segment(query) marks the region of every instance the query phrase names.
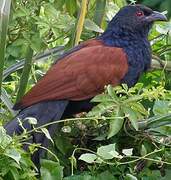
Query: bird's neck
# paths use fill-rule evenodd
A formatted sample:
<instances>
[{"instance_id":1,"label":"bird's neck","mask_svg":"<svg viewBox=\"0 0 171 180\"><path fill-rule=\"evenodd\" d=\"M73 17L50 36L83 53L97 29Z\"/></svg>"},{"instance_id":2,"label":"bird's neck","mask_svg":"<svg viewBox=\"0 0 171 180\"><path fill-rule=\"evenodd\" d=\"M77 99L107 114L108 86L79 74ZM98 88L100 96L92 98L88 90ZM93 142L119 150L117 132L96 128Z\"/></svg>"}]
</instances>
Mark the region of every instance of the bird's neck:
<instances>
[{"instance_id":1,"label":"bird's neck","mask_svg":"<svg viewBox=\"0 0 171 180\"><path fill-rule=\"evenodd\" d=\"M142 72L146 71L150 66L151 62L151 51L150 44L147 37L148 37L148 32L143 32L147 34L142 36L142 32L136 34L128 31L119 31L115 28L116 29L109 29L102 34L98 39L102 40L105 45L110 46L117 47L121 48L126 52L128 60L129 68L128 72L123 79L122 82L128 84L128 86L133 86L137 81Z\"/></svg>"},{"instance_id":2,"label":"bird's neck","mask_svg":"<svg viewBox=\"0 0 171 180\"><path fill-rule=\"evenodd\" d=\"M149 28L145 28L140 31L135 32L130 30L128 30L128 31L120 27L111 28L109 26L108 29L99 37L97 38L102 40L106 45L118 47L125 47L125 48L131 45L135 44L135 42L140 41L143 43L146 42L144 43L148 42L148 38Z\"/></svg>"}]
</instances>

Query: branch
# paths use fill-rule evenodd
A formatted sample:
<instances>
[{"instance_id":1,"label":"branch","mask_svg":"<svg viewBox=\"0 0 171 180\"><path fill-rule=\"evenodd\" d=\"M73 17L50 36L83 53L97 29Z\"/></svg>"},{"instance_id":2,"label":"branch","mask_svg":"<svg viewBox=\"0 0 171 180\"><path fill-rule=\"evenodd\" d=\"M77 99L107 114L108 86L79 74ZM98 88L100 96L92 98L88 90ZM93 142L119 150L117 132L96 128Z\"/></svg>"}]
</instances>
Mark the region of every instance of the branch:
<instances>
[{"instance_id":1,"label":"branch","mask_svg":"<svg viewBox=\"0 0 171 180\"><path fill-rule=\"evenodd\" d=\"M161 59L157 56L153 55L152 58L152 62L151 67L152 71L154 69L163 69L167 71L170 71L171 73L171 61L165 61Z\"/></svg>"}]
</instances>

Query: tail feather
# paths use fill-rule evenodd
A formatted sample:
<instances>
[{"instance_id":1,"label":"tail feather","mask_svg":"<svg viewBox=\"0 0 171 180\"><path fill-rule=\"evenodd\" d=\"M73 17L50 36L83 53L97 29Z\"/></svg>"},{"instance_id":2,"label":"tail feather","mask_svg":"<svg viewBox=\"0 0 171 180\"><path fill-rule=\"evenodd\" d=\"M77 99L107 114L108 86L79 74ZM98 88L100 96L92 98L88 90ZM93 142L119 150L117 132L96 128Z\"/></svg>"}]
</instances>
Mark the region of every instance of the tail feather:
<instances>
[{"instance_id":1,"label":"tail feather","mask_svg":"<svg viewBox=\"0 0 171 180\"><path fill-rule=\"evenodd\" d=\"M27 117L33 117L37 119L37 127L41 126L48 123L52 122L56 120L60 120L69 102L67 101L48 101L46 102L42 102L31 106L27 108L22 110L16 117L16 118L11 121L5 125L5 128L8 134L10 135L17 134L21 134L23 130L21 126L19 124L18 119L20 119L22 123L22 124L27 130L31 130L32 128L32 126L27 122L29 121L23 120ZM42 133L38 133L34 132L32 135L32 139L28 142L33 143L40 143L43 147L47 147L49 142L49 141ZM44 153L44 151L43 149L39 149L33 156L33 161L38 168L40 164L40 157L42 157ZM47 127L47 128L51 136L53 137L54 134L57 126L57 124L54 124Z\"/></svg>"}]
</instances>

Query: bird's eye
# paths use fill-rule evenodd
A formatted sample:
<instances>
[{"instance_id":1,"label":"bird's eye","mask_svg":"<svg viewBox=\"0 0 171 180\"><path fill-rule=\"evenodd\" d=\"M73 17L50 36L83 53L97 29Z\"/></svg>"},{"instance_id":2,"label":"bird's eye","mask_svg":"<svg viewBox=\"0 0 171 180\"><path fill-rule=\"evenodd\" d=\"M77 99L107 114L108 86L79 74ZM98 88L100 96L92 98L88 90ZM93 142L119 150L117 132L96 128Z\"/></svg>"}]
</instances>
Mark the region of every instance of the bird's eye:
<instances>
[{"instance_id":1,"label":"bird's eye","mask_svg":"<svg viewBox=\"0 0 171 180\"><path fill-rule=\"evenodd\" d=\"M138 11L137 13L136 11L136 16L141 17L139 16L144 16L144 13L142 11Z\"/></svg>"}]
</instances>

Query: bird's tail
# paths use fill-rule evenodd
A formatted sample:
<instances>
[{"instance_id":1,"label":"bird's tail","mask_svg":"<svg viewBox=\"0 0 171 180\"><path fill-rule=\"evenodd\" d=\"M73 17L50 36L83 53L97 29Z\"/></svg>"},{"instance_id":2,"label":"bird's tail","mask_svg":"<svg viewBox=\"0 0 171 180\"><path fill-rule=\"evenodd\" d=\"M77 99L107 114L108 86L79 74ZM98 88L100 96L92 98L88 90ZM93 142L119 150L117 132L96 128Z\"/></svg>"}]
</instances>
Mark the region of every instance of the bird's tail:
<instances>
[{"instance_id":1,"label":"bird's tail","mask_svg":"<svg viewBox=\"0 0 171 180\"><path fill-rule=\"evenodd\" d=\"M16 117L16 118L11 121L5 125L6 132L10 135L17 134L21 134L23 131L23 129L19 123L19 118L22 123L22 125L25 129L30 130L32 129L32 125L24 118L28 117L32 117L37 119L37 123L36 127L39 127L45 124L58 120L60 120L68 104L68 101L46 101L48 102L44 102L36 104L22 110ZM42 145L40 146L46 147L48 146L49 140L50 139L47 139L43 133L34 132L31 134L32 138L29 142L30 143L38 143ZM44 153L44 150L40 148L33 156L32 159L36 166L39 168L40 163L40 159ZM54 124L47 127L47 128L52 138L54 134L57 126L57 124Z\"/></svg>"}]
</instances>

